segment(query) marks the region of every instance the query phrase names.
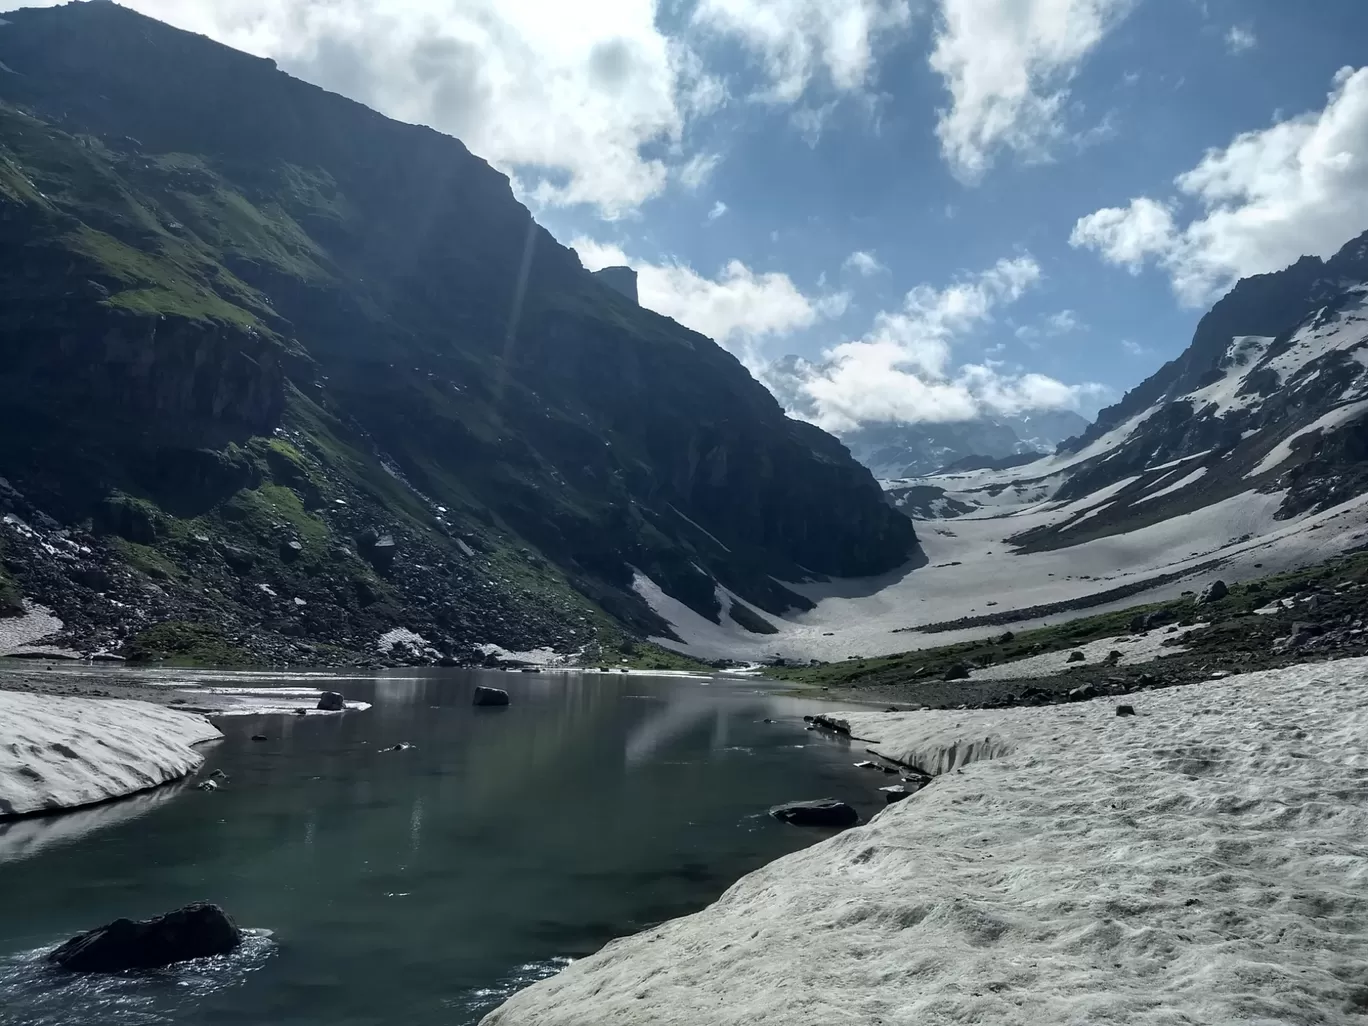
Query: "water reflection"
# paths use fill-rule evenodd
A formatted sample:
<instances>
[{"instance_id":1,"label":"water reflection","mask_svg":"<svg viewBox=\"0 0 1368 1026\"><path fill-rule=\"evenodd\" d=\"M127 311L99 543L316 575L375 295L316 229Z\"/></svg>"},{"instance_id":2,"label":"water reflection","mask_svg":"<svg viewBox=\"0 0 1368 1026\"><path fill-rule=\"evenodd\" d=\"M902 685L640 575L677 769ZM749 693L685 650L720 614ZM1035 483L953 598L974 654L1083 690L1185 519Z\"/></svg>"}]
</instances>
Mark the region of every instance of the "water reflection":
<instances>
[{"instance_id":1,"label":"water reflection","mask_svg":"<svg viewBox=\"0 0 1368 1026\"><path fill-rule=\"evenodd\" d=\"M121 915L147 916L196 900L217 900L242 923L276 931L276 953L229 988L175 1000L153 986L131 988L145 1022L183 1026L305 1026L389 1022L426 1026L470 1024L511 990L625 933L701 908L743 873L816 838L766 818L765 809L781 801L830 795L855 801L868 814L881 807L876 782L853 768L847 747L826 741L795 751L807 739L799 716L822 706L758 692L752 683L573 674L397 674L344 684L346 696L375 703L371 712L333 717L234 718L222 723L227 737L210 751L208 768L222 768L230 779L218 792L166 791L42 823L23 821L2 834L0 952L29 952ZM53 1007L18 961L0 963L5 1014L43 1023ZM505 688L514 699L507 709L472 709L471 694L478 681ZM68 1008L64 1022L117 1023L92 996Z\"/></svg>"}]
</instances>

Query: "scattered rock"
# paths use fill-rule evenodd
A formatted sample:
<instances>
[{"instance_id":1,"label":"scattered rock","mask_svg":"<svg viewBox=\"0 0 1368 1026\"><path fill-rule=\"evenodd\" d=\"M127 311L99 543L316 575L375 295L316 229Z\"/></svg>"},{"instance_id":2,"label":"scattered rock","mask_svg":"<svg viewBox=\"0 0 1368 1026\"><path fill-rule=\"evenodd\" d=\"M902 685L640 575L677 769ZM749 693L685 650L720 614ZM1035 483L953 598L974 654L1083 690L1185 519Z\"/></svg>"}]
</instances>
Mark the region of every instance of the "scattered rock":
<instances>
[{"instance_id":1,"label":"scattered rock","mask_svg":"<svg viewBox=\"0 0 1368 1026\"><path fill-rule=\"evenodd\" d=\"M911 796L915 792L904 785L900 784L883 787L879 789L884 795L886 804L890 805L903 800Z\"/></svg>"},{"instance_id":2,"label":"scattered rock","mask_svg":"<svg viewBox=\"0 0 1368 1026\"><path fill-rule=\"evenodd\" d=\"M217 905L197 903L150 920L138 922L122 919L74 937L48 954L48 961L68 971L94 973L108 973L159 968L181 962L225 954L237 949L243 935L231 918Z\"/></svg>"},{"instance_id":3,"label":"scattered rock","mask_svg":"<svg viewBox=\"0 0 1368 1026\"><path fill-rule=\"evenodd\" d=\"M216 780L207 779L196 785L197 789L208 792L217 790L219 785Z\"/></svg>"},{"instance_id":4,"label":"scattered rock","mask_svg":"<svg viewBox=\"0 0 1368 1026\"><path fill-rule=\"evenodd\" d=\"M341 693L331 691L322 693L319 699L316 708L319 710L332 712L345 710L345 698Z\"/></svg>"},{"instance_id":5,"label":"scattered rock","mask_svg":"<svg viewBox=\"0 0 1368 1026\"><path fill-rule=\"evenodd\" d=\"M798 826L811 826L841 828L853 826L859 822L859 816L855 809L845 803L835 799L827 798L811 801L793 802L773 807L769 811L769 815L784 822Z\"/></svg>"},{"instance_id":6,"label":"scattered rock","mask_svg":"<svg viewBox=\"0 0 1368 1026\"><path fill-rule=\"evenodd\" d=\"M392 746L380 749L381 752L400 752L409 750L415 747L412 743L406 742L401 742Z\"/></svg>"},{"instance_id":7,"label":"scattered rock","mask_svg":"<svg viewBox=\"0 0 1368 1026\"><path fill-rule=\"evenodd\" d=\"M503 690L484 686L477 686L473 698L473 705L480 707L494 707L509 706L509 693Z\"/></svg>"},{"instance_id":8,"label":"scattered rock","mask_svg":"<svg viewBox=\"0 0 1368 1026\"><path fill-rule=\"evenodd\" d=\"M269 741L269 738L265 735L259 734L255 734L251 736L250 740L254 742L262 742Z\"/></svg>"},{"instance_id":9,"label":"scattered rock","mask_svg":"<svg viewBox=\"0 0 1368 1026\"><path fill-rule=\"evenodd\" d=\"M1069 653L1067 660L1068 663L1082 662L1086 661L1086 655L1081 651L1076 650Z\"/></svg>"},{"instance_id":10,"label":"scattered rock","mask_svg":"<svg viewBox=\"0 0 1368 1026\"><path fill-rule=\"evenodd\" d=\"M1226 584L1220 580L1215 580L1204 589L1196 600L1198 604L1210 604L1222 600L1228 596L1229 590Z\"/></svg>"},{"instance_id":11,"label":"scattered rock","mask_svg":"<svg viewBox=\"0 0 1368 1026\"><path fill-rule=\"evenodd\" d=\"M1090 700L1097 697L1100 692L1096 685L1090 683L1086 683L1070 690L1067 697L1071 701L1083 701Z\"/></svg>"},{"instance_id":12,"label":"scattered rock","mask_svg":"<svg viewBox=\"0 0 1368 1026\"><path fill-rule=\"evenodd\" d=\"M1128 704L1121 704L1116 707L1115 714L1120 717L1137 715L1133 706Z\"/></svg>"},{"instance_id":13,"label":"scattered rock","mask_svg":"<svg viewBox=\"0 0 1368 1026\"><path fill-rule=\"evenodd\" d=\"M943 679L947 681L969 679L971 671L970 668L966 663L961 662L953 664L944 671Z\"/></svg>"},{"instance_id":14,"label":"scattered rock","mask_svg":"<svg viewBox=\"0 0 1368 1026\"><path fill-rule=\"evenodd\" d=\"M1118 650L1110 650L1104 663L1109 666L1116 666L1123 659L1123 653Z\"/></svg>"}]
</instances>

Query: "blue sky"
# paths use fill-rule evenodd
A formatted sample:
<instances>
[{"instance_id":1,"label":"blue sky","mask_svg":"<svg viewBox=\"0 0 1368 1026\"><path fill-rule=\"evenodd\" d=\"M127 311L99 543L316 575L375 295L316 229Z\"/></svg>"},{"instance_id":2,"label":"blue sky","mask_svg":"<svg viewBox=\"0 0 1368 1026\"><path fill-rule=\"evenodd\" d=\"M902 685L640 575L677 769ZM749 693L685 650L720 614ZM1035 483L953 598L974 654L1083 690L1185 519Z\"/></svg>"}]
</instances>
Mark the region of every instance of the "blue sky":
<instances>
[{"instance_id":1,"label":"blue sky","mask_svg":"<svg viewBox=\"0 0 1368 1026\"><path fill-rule=\"evenodd\" d=\"M740 0L352 0L130 0L130 7L278 60L285 69L400 117L449 131L505 171L541 221L594 267L624 260L639 269L643 302L719 339L764 380L778 356L801 355L797 377L784 381L807 416L836 431L867 420L940 420L1068 405L1090 414L1185 348L1203 308L1238 276L1277 269L1305 252L1327 255L1368 226L1368 68L1368 5L1358 0Z\"/></svg>"}]
</instances>

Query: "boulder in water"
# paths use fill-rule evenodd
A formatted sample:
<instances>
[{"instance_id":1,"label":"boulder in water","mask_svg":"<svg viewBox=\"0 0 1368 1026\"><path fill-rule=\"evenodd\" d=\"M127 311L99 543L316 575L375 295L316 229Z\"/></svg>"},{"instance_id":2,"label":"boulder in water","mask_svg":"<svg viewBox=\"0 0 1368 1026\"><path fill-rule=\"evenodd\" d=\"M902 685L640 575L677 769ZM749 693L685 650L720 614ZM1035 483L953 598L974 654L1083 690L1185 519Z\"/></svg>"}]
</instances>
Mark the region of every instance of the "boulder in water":
<instances>
[{"instance_id":1,"label":"boulder in water","mask_svg":"<svg viewBox=\"0 0 1368 1026\"><path fill-rule=\"evenodd\" d=\"M324 711L343 711L345 708L345 701L344 697L341 693L329 691L322 694L318 700L317 709Z\"/></svg>"},{"instance_id":2,"label":"boulder in water","mask_svg":"<svg viewBox=\"0 0 1368 1026\"><path fill-rule=\"evenodd\" d=\"M127 970L154 969L181 962L230 953L241 944L242 933L231 918L217 905L197 903L147 921L118 920L72 938L48 954L47 961L73 972L113 973Z\"/></svg>"},{"instance_id":3,"label":"boulder in water","mask_svg":"<svg viewBox=\"0 0 1368 1026\"><path fill-rule=\"evenodd\" d=\"M509 693L503 690L485 686L477 686L473 698L473 705L480 707L496 707L509 705Z\"/></svg>"},{"instance_id":4,"label":"boulder in water","mask_svg":"<svg viewBox=\"0 0 1368 1026\"><path fill-rule=\"evenodd\" d=\"M860 819L856 810L847 804L836 799L827 798L811 801L803 801L788 803L771 808L768 813L773 817L796 826L813 826L842 828L856 825Z\"/></svg>"}]
</instances>

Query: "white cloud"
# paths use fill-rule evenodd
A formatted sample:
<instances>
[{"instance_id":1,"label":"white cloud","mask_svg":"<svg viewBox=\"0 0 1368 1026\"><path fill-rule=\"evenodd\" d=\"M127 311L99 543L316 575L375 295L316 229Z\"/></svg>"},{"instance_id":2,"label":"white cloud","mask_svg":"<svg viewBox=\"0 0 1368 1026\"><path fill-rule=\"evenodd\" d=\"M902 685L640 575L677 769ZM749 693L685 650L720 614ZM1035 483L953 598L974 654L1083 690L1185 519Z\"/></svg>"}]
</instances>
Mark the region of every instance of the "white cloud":
<instances>
[{"instance_id":1,"label":"white cloud","mask_svg":"<svg viewBox=\"0 0 1368 1026\"><path fill-rule=\"evenodd\" d=\"M1133 274L1138 274L1149 257L1167 251L1173 244L1175 229L1173 217L1167 206L1146 197L1134 198L1127 208L1105 208L1079 219L1071 233L1070 242L1071 246L1098 249L1107 261L1125 267Z\"/></svg>"},{"instance_id":2,"label":"white cloud","mask_svg":"<svg viewBox=\"0 0 1368 1026\"><path fill-rule=\"evenodd\" d=\"M1036 339L1044 337L1056 337L1082 330L1086 327L1073 310L1066 309L1047 316L1037 325L1024 325L1016 329L1015 334L1019 339Z\"/></svg>"},{"instance_id":3,"label":"white cloud","mask_svg":"<svg viewBox=\"0 0 1368 1026\"><path fill-rule=\"evenodd\" d=\"M964 335L992 321L997 308L1014 302L1042 278L1038 264L1029 255L998 261L992 268L938 289L925 283L908 292L900 309L878 313L870 331L860 340L844 342L824 352L822 363L799 362L790 373L798 379L777 385L776 392L796 396L795 410L828 430L845 431L867 421L950 421L975 418L986 412L1015 413L1030 409L1073 407L1092 386L1070 386L1038 373L1010 374L993 362L954 366L952 345Z\"/></svg>"},{"instance_id":4,"label":"white cloud","mask_svg":"<svg viewBox=\"0 0 1368 1026\"><path fill-rule=\"evenodd\" d=\"M704 185L709 180L722 159L720 155L715 153L701 153L690 159L678 169L677 176L681 184L690 191L696 191Z\"/></svg>"},{"instance_id":5,"label":"white cloud","mask_svg":"<svg viewBox=\"0 0 1368 1026\"><path fill-rule=\"evenodd\" d=\"M1228 51L1233 54L1239 54L1254 48L1257 44L1257 38L1250 27L1232 26L1225 35L1225 41Z\"/></svg>"},{"instance_id":6,"label":"white cloud","mask_svg":"<svg viewBox=\"0 0 1368 1026\"><path fill-rule=\"evenodd\" d=\"M682 262L654 264L632 258L620 247L581 237L570 242L587 268L596 270L606 266L629 265L637 271L640 303L716 340L746 361L755 362L758 344L770 338L780 337L845 313L850 295L840 292L814 296L804 294L786 274L775 272L757 273L738 260L729 261L715 278L708 278Z\"/></svg>"},{"instance_id":7,"label":"white cloud","mask_svg":"<svg viewBox=\"0 0 1368 1026\"><path fill-rule=\"evenodd\" d=\"M726 214L729 208L724 202L717 200L707 215L707 221L714 221Z\"/></svg>"},{"instance_id":8,"label":"white cloud","mask_svg":"<svg viewBox=\"0 0 1368 1026\"><path fill-rule=\"evenodd\" d=\"M1153 355L1153 350L1131 340L1122 340L1121 347L1129 356L1136 357L1144 357Z\"/></svg>"},{"instance_id":9,"label":"white cloud","mask_svg":"<svg viewBox=\"0 0 1368 1026\"><path fill-rule=\"evenodd\" d=\"M1162 202L1141 196L1124 207L1102 209L1077 220L1070 244L1094 249L1107 261L1136 272L1151 259L1168 273L1176 293L1185 304L1203 307L1238 278L1281 269L1304 255L1328 256L1368 225L1368 68L1338 72L1324 108L1237 136L1227 147L1208 150L1196 167L1176 177L1177 192L1201 211L1182 226L1177 220L1178 200Z\"/></svg>"},{"instance_id":10,"label":"white cloud","mask_svg":"<svg viewBox=\"0 0 1368 1026\"><path fill-rule=\"evenodd\" d=\"M930 66L943 78L950 95L950 105L941 111L937 131L945 158L956 175L967 182L977 181L991 166L999 150L1010 150L1026 160L1046 159L1053 144L1067 135L1065 120L1069 96L1068 83L1083 59L1131 9L1134 0L942 0Z\"/></svg>"},{"instance_id":11,"label":"white cloud","mask_svg":"<svg viewBox=\"0 0 1368 1026\"><path fill-rule=\"evenodd\" d=\"M868 251L853 251L845 261L843 266L847 269L855 271L861 275L867 277L887 271L887 267L881 263L873 253Z\"/></svg>"},{"instance_id":12,"label":"white cloud","mask_svg":"<svg viewBox=\"0 0 1368 1026\"><path fill-rule=\"evenodd\" d=\"M837 92L862 91L871 81L876 48L911 24L909 0L700 0L692 18L695 26L736 38L760 60L770 85L761 98L789 104L799 100L817 75L823 74Z\"/></svg>"}]
</instances>

